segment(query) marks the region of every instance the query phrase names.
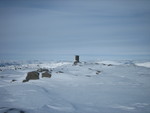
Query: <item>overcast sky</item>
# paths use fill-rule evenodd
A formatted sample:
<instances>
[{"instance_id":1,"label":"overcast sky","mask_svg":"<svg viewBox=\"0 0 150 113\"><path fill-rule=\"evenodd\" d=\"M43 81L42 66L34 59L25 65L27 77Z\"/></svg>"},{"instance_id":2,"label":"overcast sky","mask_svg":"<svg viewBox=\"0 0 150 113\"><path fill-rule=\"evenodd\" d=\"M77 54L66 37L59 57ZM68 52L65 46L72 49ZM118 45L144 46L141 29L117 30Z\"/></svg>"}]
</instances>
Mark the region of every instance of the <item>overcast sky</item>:
<instances>
[{"instance_id":1,"label":"overcast sky","mask_svg":"<svg viewBox=\"0 0 150 113\"><path fill-rule=\"evenodd\" d=\"M55 60L57 59L61 60L69 58L77 54L81 55L83 57L88 57L111 58L115 57L118 58L125 58L129 59L133 57L134 58L150 58L150 0L0 0L0 59L48 59Z\"/></svg>"}]
</instances>

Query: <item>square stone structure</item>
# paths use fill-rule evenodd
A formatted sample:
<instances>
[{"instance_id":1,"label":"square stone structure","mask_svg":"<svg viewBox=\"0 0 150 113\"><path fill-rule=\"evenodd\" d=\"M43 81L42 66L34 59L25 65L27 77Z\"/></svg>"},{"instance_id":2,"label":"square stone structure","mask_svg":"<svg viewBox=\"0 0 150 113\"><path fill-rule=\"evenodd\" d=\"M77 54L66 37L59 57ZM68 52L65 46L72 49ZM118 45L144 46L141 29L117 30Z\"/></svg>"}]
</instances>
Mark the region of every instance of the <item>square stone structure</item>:
<instances>
[{"instance_id":1,"label":"square stone structure","mask_svg":"<svg viewBox=\"0 0 150 113\"><path fill-rule=\"evenodd\" d=\"M75 55L75 62L77 62L78 64L79 60L79 55Z\"/></svg>"}]
</instances>

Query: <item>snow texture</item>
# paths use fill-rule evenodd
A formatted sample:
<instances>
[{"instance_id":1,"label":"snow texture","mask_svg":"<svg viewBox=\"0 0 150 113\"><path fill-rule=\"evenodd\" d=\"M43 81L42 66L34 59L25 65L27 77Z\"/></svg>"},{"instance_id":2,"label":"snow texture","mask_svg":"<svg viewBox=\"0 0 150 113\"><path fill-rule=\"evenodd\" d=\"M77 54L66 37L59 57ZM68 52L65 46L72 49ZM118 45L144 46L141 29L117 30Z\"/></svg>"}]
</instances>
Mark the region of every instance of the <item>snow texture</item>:
<instances>
[{"instance_id":1,"label":"snow texture","mask_svg":"<svg viewBox=\"0 0 150 113\"><path fill-rule=\"evenodd\" d=\"M73 65L73 62L41 62L37 61L31 62L1 62L0 69L0 113L150 113L150 66L150 62L118 61L95 61L82 62L77 65ZM41 68L47 69L51 71L52 77L50 78L42 78L40 72L40 80L31 80L28 82L23 83L22 80L24 80L28 72L35 71Z\"/></svg>"}]
</instances>

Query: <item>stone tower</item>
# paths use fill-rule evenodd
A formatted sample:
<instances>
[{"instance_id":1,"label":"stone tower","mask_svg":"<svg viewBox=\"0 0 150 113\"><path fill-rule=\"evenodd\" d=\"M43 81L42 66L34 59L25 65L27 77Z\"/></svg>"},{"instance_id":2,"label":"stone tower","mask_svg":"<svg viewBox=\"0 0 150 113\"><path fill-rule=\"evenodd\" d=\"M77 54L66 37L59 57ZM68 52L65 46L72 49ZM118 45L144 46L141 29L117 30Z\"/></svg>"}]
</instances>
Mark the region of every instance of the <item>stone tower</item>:
<instances>
[{"instance_id":1,"label":"stone tower","mask_svg":"<svg viewBox=\"0 0 150 113\"><path fill-rule=\"evenodd\" d=\"M75 55L75 59L74 63L75 65L80 62L79 59L79 55Z\"/></svg>"}]
</instances>

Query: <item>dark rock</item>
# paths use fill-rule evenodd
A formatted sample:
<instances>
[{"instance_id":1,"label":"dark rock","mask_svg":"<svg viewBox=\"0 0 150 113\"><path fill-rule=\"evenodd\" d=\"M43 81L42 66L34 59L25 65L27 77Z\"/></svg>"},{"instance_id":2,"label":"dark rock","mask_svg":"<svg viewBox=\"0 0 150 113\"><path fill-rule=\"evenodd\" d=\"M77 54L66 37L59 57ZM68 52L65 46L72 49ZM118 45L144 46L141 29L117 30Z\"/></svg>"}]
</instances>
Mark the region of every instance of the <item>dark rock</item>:
<instances>
[{"instance_id":1,"label":"dark rock","mask_svg":"<svg viewBox=\"0 0 150 113\"><path fill-rule=\"evenodd\" d=\"M13 82L18 81L14 79L10 82Z\"/></svg>"},{"instance_id":2,"label":"dark rock","mask_svg":"<svg viewBox=\"0 0 150 113\"><path fill-rule=\"evenodd\" d=\"M88 68L90 70L94 70L92 68Z\"/></svg>"},{"instance_id":3,"label":"dark rock","mask_svg":"<svg viewBox=\"0 0 150 113\"><path fill-rule=\"evenodd\" d=\"M86 75L86 77L91 77L91 75Z\"/></svg>"},{"instance_id":4,"label":"dark rock","mask_svg":"<svg viewBox=\"0 0 150 113\"><path fill-rule=\"evenodd\" d=\"M76 61L74 61L73 66L79 65L77 66L83 66L81 64L83 63Z\"/></svg>"},{"instance_id":5,"label":"dark rock","mask_svg":"<svg viewBox=\"0 0 150 113\"><path fill-rule=\"evenodd\" d=\"M49 72L49 70L44 68L41 68L36 71L38 72Z\"/></svg>"},{"instance_id":6,"label":"dark rock","mask_svg":"<svg viewBox=\"0 0 150 113\"><path fill-rule=\"evenodd\" d=\"M103 63L102 63L102 65L107 65Z\"/></svg>"},{"instance_id":7,"label":"dark rock","mask_svg":"<svg viewBox=\"0 0 150 113\"><path fill-rule=\"evenodd\" d=\"M0 78L4 78L4 76L0 76Z\"/></svg>"},{"instance_id":8,"label":"dark rock","mask_svg":"<svg viewBox=\"0 0 150 113\"><path fill-rule=\"evenodd\" d=\"M2 113L24 113L26 112L17 108L10 108L8 109Z\"/></svg>"},{"instance_id":9,"label":"dark rock","mask_svg":"<svg viewBox=\"0 0 150 113\"><path fill-rule=\"evenodd\" d=\"M28 82L28 80L24 79L26 80L21 81L24 82Z\"/></svg>"},{"instance_id":10,"label":"dark rock","mask_svg":"<svg viewBox=\"0 0 150 113\"><path fill-rule=\"evenodd\" d=\"M97 75L101 73L101 71L96 71L96 73Z\"/></svg>"},{"instance_id":11,"label":"dark rock","mask_svg":"<svg viewBox=\"0 0 150 113\"><path fill-rule=\"evenodd\" d=\"M108 64L108 66L114 66L112 64Z\"/></svg>"},{"instance_id":12,"label":"dark rock","mask_svg":"<svg viewBox=\"0 0 150 113\"><path fill-rule=\"evenodd\" d=\"M79 62L78 61L74 61L74 65L77 65Z\"/></svg>"},{"instance_id":13,"label":"dark rock","mask_svg":"<svg viewBox=\"0 0 150 113\"><path fill-rule=\"evenodd\" d=\"M39 79L39 73L36 71L32 71L34 72L28 72L26 79L26 80L30 81L28 80L34 80Z\"/></svg>"},{"instance_id":14,"label":"dark rock","mask_svg":"<svg viewBox=\"0 0 150 113\"><path fill-rule=\"evenodd\" d=\"M97 65L99 65L99 63L94 63Z\"/></svg>"},{"instance_id":15,"label":"dark rock","mask_svg":"<svg viewBox=\"0 0 150 113\"><path fill-rule=\"evenodd\" d=\"M51 73L47 72L43 72L45 73L42 73L42 78L45 77L51 78L50 77L52 76Z\"/></svg>"},{"instance_id":16,"label":"dark rock","mask_svg":"<svg viewBox=\"0 0 150 113\"><path fill-rule=\"evenodd\" d=\"M57 71L59 72L55 72L58 73L65 73L62 71Z\"/></svg>"}]
</instances>

